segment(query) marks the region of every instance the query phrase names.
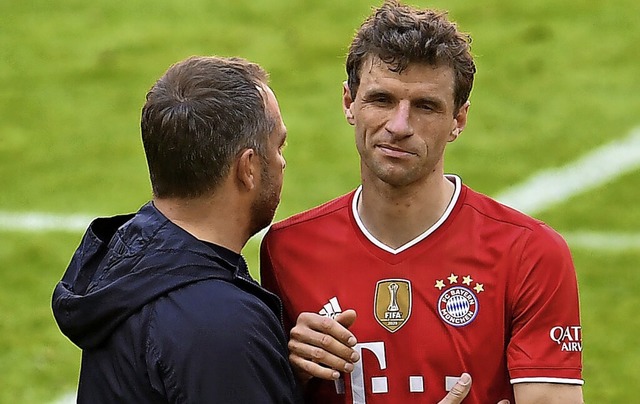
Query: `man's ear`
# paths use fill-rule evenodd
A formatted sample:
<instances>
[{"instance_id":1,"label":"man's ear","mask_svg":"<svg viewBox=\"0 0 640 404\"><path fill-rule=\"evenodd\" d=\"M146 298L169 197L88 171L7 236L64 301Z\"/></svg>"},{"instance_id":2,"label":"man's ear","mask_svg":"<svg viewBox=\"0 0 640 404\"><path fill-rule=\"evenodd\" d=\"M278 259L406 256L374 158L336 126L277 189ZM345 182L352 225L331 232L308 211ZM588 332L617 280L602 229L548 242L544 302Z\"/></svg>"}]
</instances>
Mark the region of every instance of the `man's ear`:
<instances>
[{"instance_id":1,"label":"man's ear","mask_svg":"<svg viewBox=\"0 0 640 404\"><path fill-rule=\"evenodd\" d=\"M259 179L258 177L260 170L259 161L259 157L254 149L244 149L236 160L235 174L238 182L240 184L247 190L251 190L255 188Z\"/></svg>"},{"instance_id":2,"label":"man's ear","mask_svg":"<svg viewBox=\"0 0 640 404\"><path fill-rule=\"evenodd\" d=\"M351 96L351 93L346 80L343 84L343 92L342 99L343 109L346 119L349 124L354 125L355 121L354 119L353 110L352 111L354 101Z\"/></svg>"},{"instance_id":3,"label":"man's ear","mask_svg":"<svg viewBox=\"0 0 640 404\"><path fill-rule=\"evenodd\" d=\"M459 134L465 129L467 122L468 111L470 106L470 101L466 101L455 116L453 120L453 127L447 142L452 142L458 138Z\"/></svg>"}]
</instances>

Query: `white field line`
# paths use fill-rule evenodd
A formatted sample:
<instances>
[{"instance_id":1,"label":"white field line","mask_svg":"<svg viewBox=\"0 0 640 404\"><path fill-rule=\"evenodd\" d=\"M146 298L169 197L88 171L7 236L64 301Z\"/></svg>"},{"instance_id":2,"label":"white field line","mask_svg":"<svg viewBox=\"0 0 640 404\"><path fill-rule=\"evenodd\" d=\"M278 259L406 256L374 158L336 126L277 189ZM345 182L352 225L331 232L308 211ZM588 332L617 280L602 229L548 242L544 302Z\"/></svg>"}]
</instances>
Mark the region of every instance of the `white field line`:
<instances>
[{"instance_id":1,"label":"white field line","mask_svg":"<svg viewBox=\"0 0 640 404\"><path fill-rule=\"evenodd\" d=\"M635 128L627 137L603 146L561 168L544 170L524 182L506 190L495 198L501 202L529 214L535 214L557 203L562 202L575 195L600 186L619 176L632 171L640 167L640 128Z\"/></svg>"},{"instance_id":2,"label":"white field line","mask_svg":"<svg viewBox=\"0 0 640 404\"><path fill-rule=\"evenodd\" d=\"M499 201L529 214L534 214L575 195L601 185L625 173L640 167L640 128L635 128L627 138L610 143L563 167L543 171L521 184L508 189L496 197ZM42 213L29 213L23 214L0 212L0 230L31 231L61 231L78 232L83 231L93 218L87 215L77 215L67 216ZM563 233L563 235L571 246L602 250L621 250L635 248L640 248L640 233L634 234L588 232ZM72 404L76 402L76 392L71 392L50 404ZM252 237L252 241L257 242L265 235L266 229Z\"/></svg>"},{"instance_id":3,"label":"white field line","mask_svg":"<svg viewBox=\"0 0 640 404\"><path fill-rule=\"evenodd\" d=\"M5 230L21 232L45 232L49 231L70 232L83 232L94 218L89 215L66 215L41 212L13 213L0 211L0 230Z\"/></svg>"},{"instance_id":4,"label":"white field line","mask_svg":"<svg viewBox=\"0 0 640 404\"><path fill-rule=\"evenodd\" d=\"M77 393L75 392L69 392L49 404L75 404L77 401Z\"/></svg>"},{"instance_id":5,"label":"white field line","mask_svg":"<svg viewBox=\"0 0 640 404\"><path fill-rule=\"evenodd\" d=\"M579 232L562 233L569 246L594 250L617 251L621 251L640 248L640 233L606 233L598 232L583 231Z\"/></svg>"}]
</instances>

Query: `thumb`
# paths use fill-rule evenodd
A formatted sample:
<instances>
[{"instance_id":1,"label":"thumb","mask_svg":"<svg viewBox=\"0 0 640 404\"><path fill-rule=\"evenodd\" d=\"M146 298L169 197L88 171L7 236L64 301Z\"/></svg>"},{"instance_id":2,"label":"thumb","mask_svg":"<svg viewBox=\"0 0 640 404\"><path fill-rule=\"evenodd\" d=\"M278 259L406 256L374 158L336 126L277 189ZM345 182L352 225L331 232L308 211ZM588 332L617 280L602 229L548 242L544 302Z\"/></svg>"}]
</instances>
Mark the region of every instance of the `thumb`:
<instances>
[{"instance_id":1,"label":"thumb","mask_svg":"<svg viewBox=\"0 0 640 404\"><path fill-rule=\"evenodd\" d=\"M457 404L461 403L468 394L470 390L472 382L471 376L467 373L463 373L460 378L446 396L437 404Z\"/></svg>"},{"instance_id":2,"label":"thumb","mask_svg":"<svg viewBox=\"0 0 640 404\"><path fill-rule=\"evenodd\" d=\"M352 309L348 309L336 316L335 319L336 321L346 328L348 328L352 326L355 321L357 316L356 311Z\"/></svg>"}]
</instances>

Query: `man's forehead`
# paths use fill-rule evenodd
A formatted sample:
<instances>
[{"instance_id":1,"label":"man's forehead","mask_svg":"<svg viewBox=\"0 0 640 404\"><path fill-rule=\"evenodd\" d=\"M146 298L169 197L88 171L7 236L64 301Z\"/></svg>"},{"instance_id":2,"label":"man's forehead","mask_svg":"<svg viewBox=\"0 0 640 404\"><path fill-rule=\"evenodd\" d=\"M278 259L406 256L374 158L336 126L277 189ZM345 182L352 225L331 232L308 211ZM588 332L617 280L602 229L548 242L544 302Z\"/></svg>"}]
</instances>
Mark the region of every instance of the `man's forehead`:
<instances>
[{"instance_id":1,"label":"man's forehead","mask_svg":"<svg viewBox=\"0 0 640 404\"><path fill-rule=\"evenodd\" d=\"M438 99L447 104L454 105L455 78L453 69L447 65L435 65L424 63L411 63L401 72L396 72L393 65L385 62L378 58L370 58L363 66L360 78L360 83L358 91L361 95L382 92L386 93L391 92L397 96L415 99Z\"/></svg>"},{"instance_id":2,"label":"man's forehead","mask_svg":"<svg viewBox=\"0 0 640 404\"><path fill-rule=\"evenodd\" d=\"M398 66L392 62L390 63L386 62L376 55L370 55L364 61L361 68L361 78L364 73L372 73L376 71L393 75L405 75L417 69L423 70L424 69L439 70L443 71L448 70L453 74L453 68L446 64L434 64L420 61L410 62L398 73Z\"/></svg>"}]
</instances>

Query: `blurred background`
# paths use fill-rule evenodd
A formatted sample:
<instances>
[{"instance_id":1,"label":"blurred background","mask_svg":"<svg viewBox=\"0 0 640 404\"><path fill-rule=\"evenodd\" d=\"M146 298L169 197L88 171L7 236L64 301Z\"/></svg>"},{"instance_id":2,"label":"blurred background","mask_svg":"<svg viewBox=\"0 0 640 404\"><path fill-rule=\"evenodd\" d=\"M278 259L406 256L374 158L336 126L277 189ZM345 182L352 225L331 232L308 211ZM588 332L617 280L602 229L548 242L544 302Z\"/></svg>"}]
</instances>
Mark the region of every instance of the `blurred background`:
<instances>
[{"instance_id":1,"label":"blurred background","mask_svg":"<svg viewBox=\"0 0 640 404\"><path fill-rule=\"evenodd\" d=\"M76 389L80 352L57 329L50 310L50 297L91 217L135 211L150 198L150 186L139 131L139 116L146 92L171 64L192 55L241 56L261 64L268 70L288 128L287 165L282 201L276 219L280 219L352 190L360 183L352 130L343 119L340 103L346 48L360 23L380 1L350 0L157 0L150 2L135 0L36 0L22 1L0 0L0 403L50 403ZM640 321L639 317L640 207L640 78L640 3L635 0L599 1L590 0L430 1L411 0L409 4L446 9L463 30L471 33L478 67L468 125L461 137L447 149L446 171L457 173L472 188L510 203L549 223L566 237L572 248L580 282L583 322L585 401L593 403L637 403ZM252 240L243 253L257 275L259 239Z\"/></svg>"}]
</instances>

